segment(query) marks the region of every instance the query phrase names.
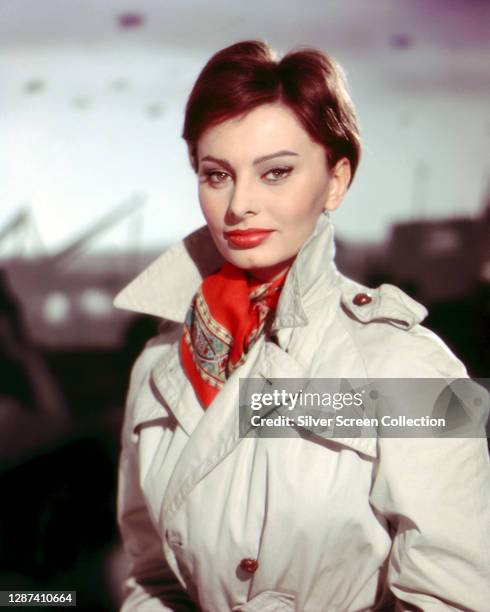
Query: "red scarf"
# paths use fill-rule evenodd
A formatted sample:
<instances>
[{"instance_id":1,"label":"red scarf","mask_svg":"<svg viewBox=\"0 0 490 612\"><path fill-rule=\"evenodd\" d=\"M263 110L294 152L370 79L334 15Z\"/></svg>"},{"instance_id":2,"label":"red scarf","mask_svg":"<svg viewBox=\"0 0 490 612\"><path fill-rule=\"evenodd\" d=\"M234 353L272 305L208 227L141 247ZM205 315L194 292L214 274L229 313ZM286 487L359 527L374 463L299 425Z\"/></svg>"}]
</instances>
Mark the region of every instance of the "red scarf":
<instances>
[{"instance_id":1,"label":"red scarf","mask_svg":"<svg viewBox=\"0 0 490 612\"><path fill-rule=\"evenodd\" d=\"M249 276L242 270L227 262L217 272L205 278L193 299L185 320L180 346L182 363L184 370L204 408L207 408L232 372L245 361L246 355L262 332L267 332L280 295L288 270L283 272L271 281L265 283Z\"/></svg>"}]
</instances>

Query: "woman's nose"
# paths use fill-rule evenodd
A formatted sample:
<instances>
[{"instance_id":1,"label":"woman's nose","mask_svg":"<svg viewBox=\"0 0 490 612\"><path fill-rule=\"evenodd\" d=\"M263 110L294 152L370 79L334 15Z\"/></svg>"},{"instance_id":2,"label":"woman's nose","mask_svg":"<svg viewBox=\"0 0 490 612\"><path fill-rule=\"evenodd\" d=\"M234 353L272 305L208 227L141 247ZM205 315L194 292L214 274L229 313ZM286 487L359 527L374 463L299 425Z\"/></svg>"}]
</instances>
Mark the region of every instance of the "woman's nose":
<instances>
[{"instance_id":1,"label":"woman's nose","mask_svg":"<svg viewBox=\"0 0 490 612\"><path fill-rule=\"evenodd\" d=\"M241 218L249 214L257 214L260 207L254 190L250 183L244 180L237 180L234 185L234 186L228 208L228 214L236 218Z\"/></svg>"}]
</instances>

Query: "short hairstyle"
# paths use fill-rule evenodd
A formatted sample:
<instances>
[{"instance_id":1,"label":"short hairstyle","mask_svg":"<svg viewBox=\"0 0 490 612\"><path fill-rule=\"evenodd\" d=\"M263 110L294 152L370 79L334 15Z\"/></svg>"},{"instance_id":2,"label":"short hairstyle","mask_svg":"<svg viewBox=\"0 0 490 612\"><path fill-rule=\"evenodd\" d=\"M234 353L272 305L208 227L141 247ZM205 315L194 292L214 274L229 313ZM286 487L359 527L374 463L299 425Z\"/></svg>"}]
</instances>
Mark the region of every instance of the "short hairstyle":
<instances>
[{"instance_id":1,"label":"short hairstyle","mask_svg":"<svg viewBox=\"0 0 490 612\"><path fill-rule=\"evenodd\" d=\"M361 147L358 124L354 106L346 88L345 76L340 66L323 52L311 47L303 47L289 52L278 61L275 51L266 43L258 40L245 40L224 48L213 55L199 74L187 101L182 136L189 147L191 162L194 172L199 171L196 157L198 140L205 130L227 120L238 117L263 104L278 102L291 109L311 138L325 148L328 167L332 168L341 158L346 157L351 165L352 181L360 159Z\"/></svg>"}]
</instances>

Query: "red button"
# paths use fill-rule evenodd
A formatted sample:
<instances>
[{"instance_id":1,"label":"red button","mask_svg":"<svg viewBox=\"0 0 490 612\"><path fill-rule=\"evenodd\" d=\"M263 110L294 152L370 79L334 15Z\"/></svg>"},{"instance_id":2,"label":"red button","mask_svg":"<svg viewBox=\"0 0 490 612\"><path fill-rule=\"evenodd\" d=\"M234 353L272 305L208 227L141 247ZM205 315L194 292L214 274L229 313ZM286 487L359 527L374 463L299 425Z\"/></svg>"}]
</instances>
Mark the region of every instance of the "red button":
<instances>
[{"instance_id":1,"label":"red button","mask_svg":"<svg viewBox=\"0 0 490 612\"><path fill-rule=\"evenodd\" d=\"M373 298L369 295L365 293L359 293L354 296L354 297L352 301L357 306L362 306L367 304L371 302Z\"/></svg>"},{"instance_id":2,"label":"red button","mask_svg":"<svg viewBox=\"0 0 490 612\"><path fill-rule=\"evenodd\" d=\"M249 558L245 558L241 560L240 564L240 568L246 572L249 573L253 573L257 570L258 566L258 561L255 559Z\"/></svg>"}]
</instances>

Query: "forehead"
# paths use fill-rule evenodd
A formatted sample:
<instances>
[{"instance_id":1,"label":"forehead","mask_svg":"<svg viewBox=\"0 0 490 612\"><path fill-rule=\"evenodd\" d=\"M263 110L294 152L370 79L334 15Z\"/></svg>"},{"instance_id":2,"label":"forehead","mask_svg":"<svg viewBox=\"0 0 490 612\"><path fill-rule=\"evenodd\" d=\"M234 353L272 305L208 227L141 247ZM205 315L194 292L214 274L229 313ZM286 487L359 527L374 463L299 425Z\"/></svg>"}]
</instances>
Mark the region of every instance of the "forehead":
<instances>
[{"instance_id":1,"label":"forehead","mask_svg":"<svg viewBox=\"0 0 490 612\"><path fill-rule=\"evenodd\" d=\"M241 155L246 155L248 151L252 153L267 153L277 148L295 148L299 151L318 146L312 140L291 109L281 104L267 104L255 108L240 117L231 119L209 128L201 136L198 142L199 153L204 155L227 151L230 155L239 151Z\"/></svg>"}]
</instances>

